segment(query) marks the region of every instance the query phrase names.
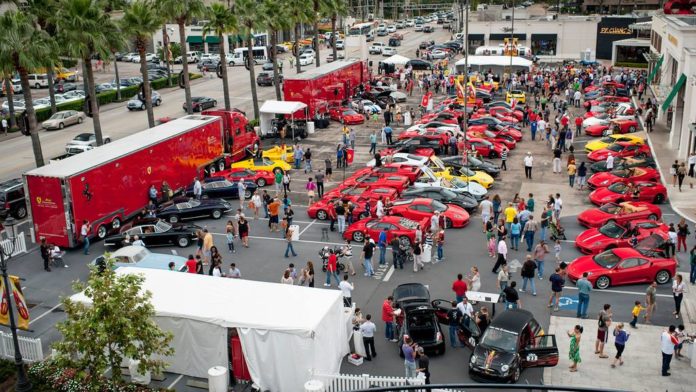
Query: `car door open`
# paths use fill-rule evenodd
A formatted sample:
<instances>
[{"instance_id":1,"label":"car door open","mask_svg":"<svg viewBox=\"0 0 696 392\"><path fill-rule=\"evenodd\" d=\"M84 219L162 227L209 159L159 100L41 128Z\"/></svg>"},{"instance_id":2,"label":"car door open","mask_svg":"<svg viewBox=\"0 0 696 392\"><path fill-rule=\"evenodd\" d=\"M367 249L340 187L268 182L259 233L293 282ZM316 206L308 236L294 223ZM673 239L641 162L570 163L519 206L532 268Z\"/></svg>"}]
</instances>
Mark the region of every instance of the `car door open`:
<instances>
[{"instance_id":1,"label":"car door open","mask_svg":"<svg viewBox=\"0 0 696 392\"><path fill-rule=\"evenodd\" d=\"M555 335L540 335L534 337L527 346L521 351L520 356L522 363L522 367L549 367L557 365L559 358L559 351L556 342Z\"/></svg>"}]
</instances>

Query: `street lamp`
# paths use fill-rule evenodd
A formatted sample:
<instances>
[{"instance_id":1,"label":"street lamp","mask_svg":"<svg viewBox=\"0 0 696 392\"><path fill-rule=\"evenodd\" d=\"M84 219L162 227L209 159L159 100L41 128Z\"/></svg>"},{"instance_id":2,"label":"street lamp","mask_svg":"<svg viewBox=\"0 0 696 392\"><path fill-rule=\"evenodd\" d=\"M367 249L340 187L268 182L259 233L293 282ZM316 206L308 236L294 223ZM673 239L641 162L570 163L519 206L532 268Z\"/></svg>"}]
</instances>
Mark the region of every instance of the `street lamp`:
<instances>
[{"instance_id":1,"label":"street lamp","mask_svg":"<svg viewBox=\"0 0 696 392\"><path fill-rule=\"evenodd\" d=\"M7 272L7 263L9 259L14 251L14 244L16 239L14 236L14 227L17 223L13 217L9 216L4 223L8 230L9 248L7 252L5 248L0 245L0 267L4 284L5 293L4 294L8 304L9 310L10 329L12 333L15 358L15 363L17 370L17 379L15 391L20 392L32 391L32 384L27 378L18 342L17 329L15 321L9 282L9 278Z\"/></svg>"}]
</instances>

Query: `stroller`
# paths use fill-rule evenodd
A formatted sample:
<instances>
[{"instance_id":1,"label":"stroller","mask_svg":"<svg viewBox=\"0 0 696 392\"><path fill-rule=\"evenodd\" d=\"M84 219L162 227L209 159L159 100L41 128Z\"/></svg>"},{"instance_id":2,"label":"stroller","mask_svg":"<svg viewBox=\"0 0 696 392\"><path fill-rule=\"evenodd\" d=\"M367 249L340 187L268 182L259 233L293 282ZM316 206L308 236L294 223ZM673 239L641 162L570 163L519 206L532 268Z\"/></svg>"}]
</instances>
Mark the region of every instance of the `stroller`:
<instances>
[{"instance_id":1,"label":"stroller","mask_svg":"<svg viewBox=\"0 0 696 392\"><path fill-rule=\"evenodd\" d=\"M322 262L322 271L325 272L327 267L329 255L330 255L330 250L329 246L324 246L318 253L321 258ZM334 254L336 254L338 259L344 256L340 247L334 247L333 250ZM339 261L337 263L337 272L342 273L345 269L345 265Z\"/></svg>"},{"instance_id":2,"label":"stroller","mask_svg":"<svg viewBox=\"0 0 696 392\"><path fill-rule=\"evenodd\" d=\"M412 252L412 248L408 244L400 243L396 254L397 258L397 265L399 266L408 265L409 263L413 264L414 257Z\"/></svg>"},{"instance_id":3,"label":"stroller","mask_svg":"<svg viewBox=\"0 0 696 392\"><path fill-rule=\"evenodd\" d=\"M561 226L560 222L555 222L550 225L550 238L552 241L561 240L566 240L565 229Z\"/></svg>"}]
</instances>

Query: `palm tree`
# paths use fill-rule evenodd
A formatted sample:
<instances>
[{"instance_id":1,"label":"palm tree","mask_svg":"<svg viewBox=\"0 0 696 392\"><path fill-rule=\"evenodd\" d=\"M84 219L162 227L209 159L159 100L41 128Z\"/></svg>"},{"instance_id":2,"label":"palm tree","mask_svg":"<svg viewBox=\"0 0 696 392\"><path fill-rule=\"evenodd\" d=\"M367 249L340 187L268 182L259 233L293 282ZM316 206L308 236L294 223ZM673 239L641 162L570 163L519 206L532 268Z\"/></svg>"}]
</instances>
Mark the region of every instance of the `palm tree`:
<instances>
[{"instance_id":1,"label":"palm tree","mask_svg":"<svg viewBox=\"0 0 696 392\"><path fill-rule=\"evenodd\" d=\"M261 26L260 14L258 13L256 0L236 0L233 9L238 18L240 31L247 39L247 62L248 66L255 119L259 119L259 108L256 87L253 52L253 44L254 42L253 31Z\"/></svg>"},{"instance_id":2,"label":"palm tree","mask_svg":"<svg viewBox=\"0 0 696 392\"><path fill-rule=\"evenodd\" d=\"M0 36L4 38L0 39L0 63L12 65L19 75L25 101L25 109L23 114L27 119L27 129L31 137L33 153L37 167L44 166L44 161L37 126L37 122L28 75L43 64L43 59L49 56L54 51L53 44L46 32L37 29L35 16L12 10L0 15Z\"/></svg>"},{"instance_id":3,"label":"palm tree","mask_svg":"<svg viewBox=\"0 0 696 392\"><path fill-rule=\"evenodd\" d=\"M152 36L162 25L163 20L158 15L151 0L136 0L126 9L121 22L122 31L127 36L131 37L140 56L140 69L143 80L143 98L145 102L145 107L147 112L148 124L150 128L155 126L154 114L152 104L152 96L151 85L148 76L146 53L149 42Z\"/></svg>"},{"instance_id":4,"label":"palm tree","mask_svg":"<svg viewBox=\"0 0 696 392\"><path fill-rule=\"evenodd\" d=\"M300 52L299 42L300 38L300 29L302 24L312 22L312 9L306 6L305 0L286 0L285 5L285 10L286 14L289 18L290 22L292 22L294 26L294 52L296 63L297 73L301 73L301 68L299 60Z\"/></svg>"},{"instance_id":5,"label":"palm tree","mask_svg":"<svg viewBox=\"0 0 696 392\"><path fill-rule=\"evenodd\" d=\"M336 44L337 32L336 28L337 20L339 16L344 16L348 14L348 10L346 0L326 0L324 9L322 10L322 14L329 17L331 19L332 33L331 38L331 42L333 53L333 57L335 61L337 58L337 51Z\"/></svg>"},{"instance_id":6,"label":"palm tree","mask_svg":"<svg viewBox=\"0 0 696 392\"><path fill-rule=\"evenodd\" d=\"M312 20L313 24L314 36L313 40L315 53L316 54L315 61L318 68L320 65L320 50L319 37L318 24L321 14L322 10L327 7L327 3L332 0L312 0L313 4Z\"/></svg>"},{"instance_id":7,"label":"palm tree","mask_svg":"<svg viewBox=\"0 0 696 392\"><path fill-rule=\"evenodd\" d=\"M263 23L268 29L270 33L271 57L273 61L274 85L277 100L282 100L281 91L279 80L279 74L277 56L277 44L278 32L287 29L291 25L288 20L280 5L280 0L264 0L261 6L261 14L263 18Z\"/></svg>"},{"instance_id":8,"label":"palm tree","mask_svg":"<svg viewBox=\"0 0 696 392\"><path fill-rule=\"evenodd\" d=\"M94 76L91 60L94 54L106 59L110 53L110 35L119 35L120 33L116 24L104 10L103 3L93 0L61 0L56 15L56 25L58 32L58 39L64 51L72 57L78 58L82 61L85 73L87 104L87 112L91 113L96 141L98 146L103 145L103 140L98 102L95 89Z\"/></svg>"},{"instance_id":9,"label":"palm tree","mask_svg":"<svg viewBox=\"0 0 696 392\"><path fill-rule=\"evenodd\" d=\"M42 30L47 32L52 37L56 37L56 32L55 25L52 20L55 15L57 4L57 0L28 0L25 12L36 16L38 25ZM55 92L54 85L55 79L54 68L61 64L57 61L57 56L52 56L43 64L46 70L51 110L52 115L57 111L55 99Z\"/></svg>"},{"instance_id":10,"label":"palm tree","mask_svg":"<svg viewBox=\"0 0 696 392\"><path fill-rule=\"evenodd\" d=\"M225 52L224 37L226 33L237 30L237 20L233 12L225 4L217 2L208 7L207 18L208 20L203 28L203 35L205 36L211 33L215 35L219 38L220 43L219 47L220 65L222 72L223 92L225 108L227 110L231 109L230 97L228 81L228 74L226 56Z\"/></svg>"},{"instance_id":11,"label":"palm tree","mask_svg":"<svg viewBox=\"0 0 696 392\"><path fill-rule=\"evenodd\" d=\"M187 45L185 28L186 24L190 22L192 18L203 15L205 11L205 6L202 0L157 0L158 9L162 12L167 19L175 21L179 28L182 62L186 104L188 114L192 114L192 103L189 76L189 71L187 59ZM225 59L219 59L222 61Z\"/></svg>"}]
</instances>

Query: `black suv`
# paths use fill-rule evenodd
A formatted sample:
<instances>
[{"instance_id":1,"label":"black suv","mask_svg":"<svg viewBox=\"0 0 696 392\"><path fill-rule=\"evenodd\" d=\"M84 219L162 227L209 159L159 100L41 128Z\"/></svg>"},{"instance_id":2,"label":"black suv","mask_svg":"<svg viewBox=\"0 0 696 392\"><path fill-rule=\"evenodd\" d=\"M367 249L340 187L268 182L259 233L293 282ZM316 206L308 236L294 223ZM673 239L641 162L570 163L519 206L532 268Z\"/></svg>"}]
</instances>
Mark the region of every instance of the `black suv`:
<instances>
[{"instance_id":1,"label":"black suv","mask_svg":"<svg viewBox=\"0 0 696 392\"><path fill-rule=\"evenodd\" d=\"M24 219L27 215L27 211L22 180L18 178L10 180L0 183L0 217L5 217L11 214L11 215L17 219Z\"/></svg>"}]
</instances>

